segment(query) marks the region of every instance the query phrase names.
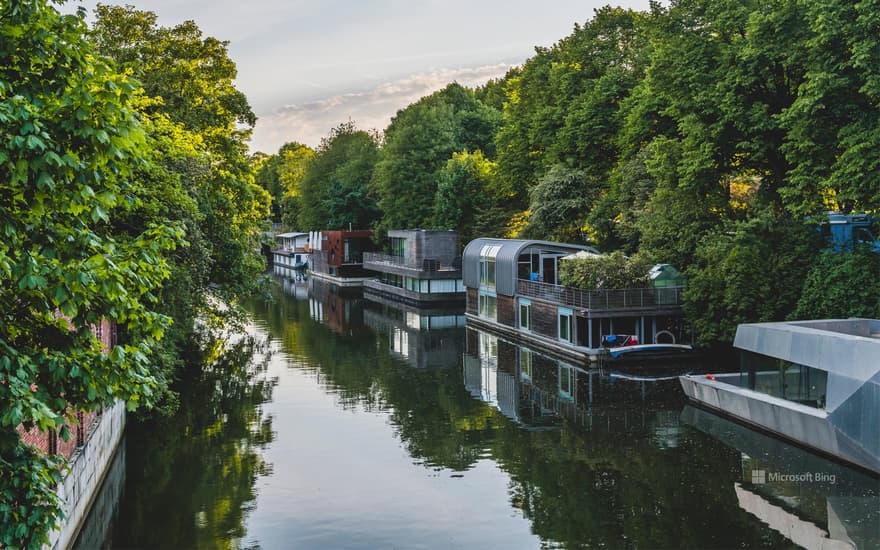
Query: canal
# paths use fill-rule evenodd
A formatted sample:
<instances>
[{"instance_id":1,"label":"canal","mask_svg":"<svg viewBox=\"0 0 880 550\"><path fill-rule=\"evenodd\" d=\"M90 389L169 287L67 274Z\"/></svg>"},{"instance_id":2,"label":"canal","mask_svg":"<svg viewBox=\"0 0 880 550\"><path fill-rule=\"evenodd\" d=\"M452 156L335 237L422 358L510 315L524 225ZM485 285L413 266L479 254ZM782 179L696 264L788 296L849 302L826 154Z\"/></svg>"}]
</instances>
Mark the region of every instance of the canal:
<instances>
[{"instance_id":1,"label":"canal","mask_svg":"<svg viewBox=\"0 0 880 550\"><path fill-rule=\"evenodd\" d=\"M273 302L252 304L252 322L225 346L207 350L204 369L194 369L178 384L184 397L176 414L144 424L130 423L123 445L78 540L79 548L523 548L599 546L617 548L868 548L880 546L880 490L878 480L687 405L676 381L578 369L467 326L459 310L420 311L398 305L377 303L315 282L284 279Z\"/></svg>"}]
</instances>

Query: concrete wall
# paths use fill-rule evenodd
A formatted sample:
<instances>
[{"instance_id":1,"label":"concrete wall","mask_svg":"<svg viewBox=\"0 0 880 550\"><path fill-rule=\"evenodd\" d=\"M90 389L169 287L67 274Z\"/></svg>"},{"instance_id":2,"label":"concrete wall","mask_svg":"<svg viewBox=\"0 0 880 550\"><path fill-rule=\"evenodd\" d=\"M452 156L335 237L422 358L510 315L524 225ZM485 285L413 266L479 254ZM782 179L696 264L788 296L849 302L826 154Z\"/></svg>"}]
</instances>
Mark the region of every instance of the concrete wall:
<instances>
[{"instance_id":1,"label":"concrete wall","mask_svg":"<svg viewBox=\"0 0 880 550\"><path fill-rule=\"evenodd\" d=\"M453 231L400 230L391 230L388 234L389 238L406 238L406 254L409 261L416 265L421 265L424 259L434 259L445 265L451 265L454 259L460 255L458 236L457 232Z\"/></svg>"},{"instance_id":2,"label":"concrete wall","mask_svg":"<svg viewBox=\"0 0 880 550\"><path fill-rule=\"evenodd\" d=\"M96 496L122 437L125 424L125 405L119 401L111 408L106 409L89 435L85 443L71 458L69 471L58 488L58 494L61 500L64 519L60 529L52 533L49 539L49 544L43 548L62 549L70 547Z\"/></svg>"}]
</instances>

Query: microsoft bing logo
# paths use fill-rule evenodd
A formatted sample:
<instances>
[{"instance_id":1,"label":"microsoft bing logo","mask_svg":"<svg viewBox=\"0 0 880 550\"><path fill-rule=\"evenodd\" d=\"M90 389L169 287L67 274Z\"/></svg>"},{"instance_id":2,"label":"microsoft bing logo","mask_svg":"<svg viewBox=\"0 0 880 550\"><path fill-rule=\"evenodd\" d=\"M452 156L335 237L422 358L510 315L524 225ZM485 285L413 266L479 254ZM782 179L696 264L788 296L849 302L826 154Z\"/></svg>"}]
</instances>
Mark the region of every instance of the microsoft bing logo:
<instances>
[{"instance_id":1,"label":"microsoft bing logo","mask_svg":"<svg viewBox=\"0 0 880 550\"><path fill-rule=\"evenodd\" d=\"M766 470L752 470L752 484L766 484Z\"/></svg>"}]
</instances>

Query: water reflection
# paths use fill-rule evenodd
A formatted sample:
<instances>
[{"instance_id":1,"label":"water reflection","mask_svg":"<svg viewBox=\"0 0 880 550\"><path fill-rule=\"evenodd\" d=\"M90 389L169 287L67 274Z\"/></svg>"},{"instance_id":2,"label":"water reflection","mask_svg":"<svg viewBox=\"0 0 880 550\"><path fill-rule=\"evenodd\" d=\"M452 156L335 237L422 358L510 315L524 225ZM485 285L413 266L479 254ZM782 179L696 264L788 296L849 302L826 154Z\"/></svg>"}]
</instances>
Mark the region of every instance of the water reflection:
<instances>
[{"instance_id":1,"label":"water reflection","mask_svg":"<svg viewBox=\"0 0 880 550\"><path fill-rule=\"evenodd\" d=\"M741 475L733 484L739 506L799 546L810 549L849 548L879 548L880 542L880 480L801 449L701 409L688 405L680 415L684 423L710 435L739 452L741 459Z\"/></svg>"},{"instance_id":2,"label":"water reflection","mask_svg":"<svg viewBox=\"0 0 880 550\"><path fill-rule=\"evenodd\" d=\"M795 466L772 461L805 459L747 437L690 411L675 380L623 377L571 365L472 328L455 328L461 321L455 311L418 311L393 304L365 301L358 292L330 287L317 281L295 281L278 287L276 301L251 304L257 332L269 341L255 351L255 365L246 368L247 350L196 379L183 381L192 388L180 418L130 431L128 438L128 482L118 522L108 545L145 547L260 546L265 548L488 547L589 546L671 548L785 548L809 541L781 528L777 520L795 517L818 529L811 540L842 541L870 547L877 517L863 512L879 502L876 492L858 492L873 480L848 477L841 471L833 493L788 485L756 487L750 480L755 468L789 473ZM796 466L823 472L818 464Z\"/></svg>"},{"instance_id":3,"label":"water reflection","mask_svg":"<svg viewBox=\"0 0 880 550\"><path fill-rule=\"evenodd\" d=\"M444 368L456 364L464 349L464 337L462 329L465 325L463 307L422 309L370 296L364 315L364 323L379 334L387 335L389 343L389 350L393 357L404 361L415 368Z\"/></svg>"},{"instance_id":4,"label":"water reflection","mask_svg":"<svg viewBox=\"0 0 880 550\"><path fill-rule=\"evenodd\" d=\"M273 440L273 419L262 412L262 405L271 399L274 381L266 376L267 355L264 343L251 336L241 335L226 344L207 345L202 369L187 369L175 387L183 396L179 410L169 418L155 419L145 423L130 422L126 434L127 479L117 518L103 546L115 548L176 548L231 547L245 534L244 519L254 505L256 497L254 486L257 476L270 475L273 467L262 459L262 450ZM96 548L91 543L82 548Z\"/></svg>"}]
</instances>

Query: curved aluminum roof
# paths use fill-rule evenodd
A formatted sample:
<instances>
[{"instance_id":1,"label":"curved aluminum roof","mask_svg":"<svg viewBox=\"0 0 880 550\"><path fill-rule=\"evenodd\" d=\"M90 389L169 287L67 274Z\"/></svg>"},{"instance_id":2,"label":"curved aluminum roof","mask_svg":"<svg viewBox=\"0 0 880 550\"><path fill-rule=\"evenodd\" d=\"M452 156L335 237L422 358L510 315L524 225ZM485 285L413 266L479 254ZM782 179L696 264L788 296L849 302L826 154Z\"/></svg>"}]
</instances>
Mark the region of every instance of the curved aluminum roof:
<instances>
[{"instance_id":1,"label":"curved aluminum roof","mask_svg":"<svg viewBox=\"0 0 880 550\"><path fill-rule=\"evenodd\" d=\"M589 246L538 240L504 239L491 238L478 238L473 240L465 247L462 258L463 282L466 287L473 288L479 288L479 265L481 252L484 246L495 246L499 247L495 257L496 265L496 293L501 295L512 296L516 293L517 267L518 259L523 250L529 247L538 247L551 251L563 253L571 253L581 251L586 251L598 254L596 249Z\"/></svg>"}]
</instances>

